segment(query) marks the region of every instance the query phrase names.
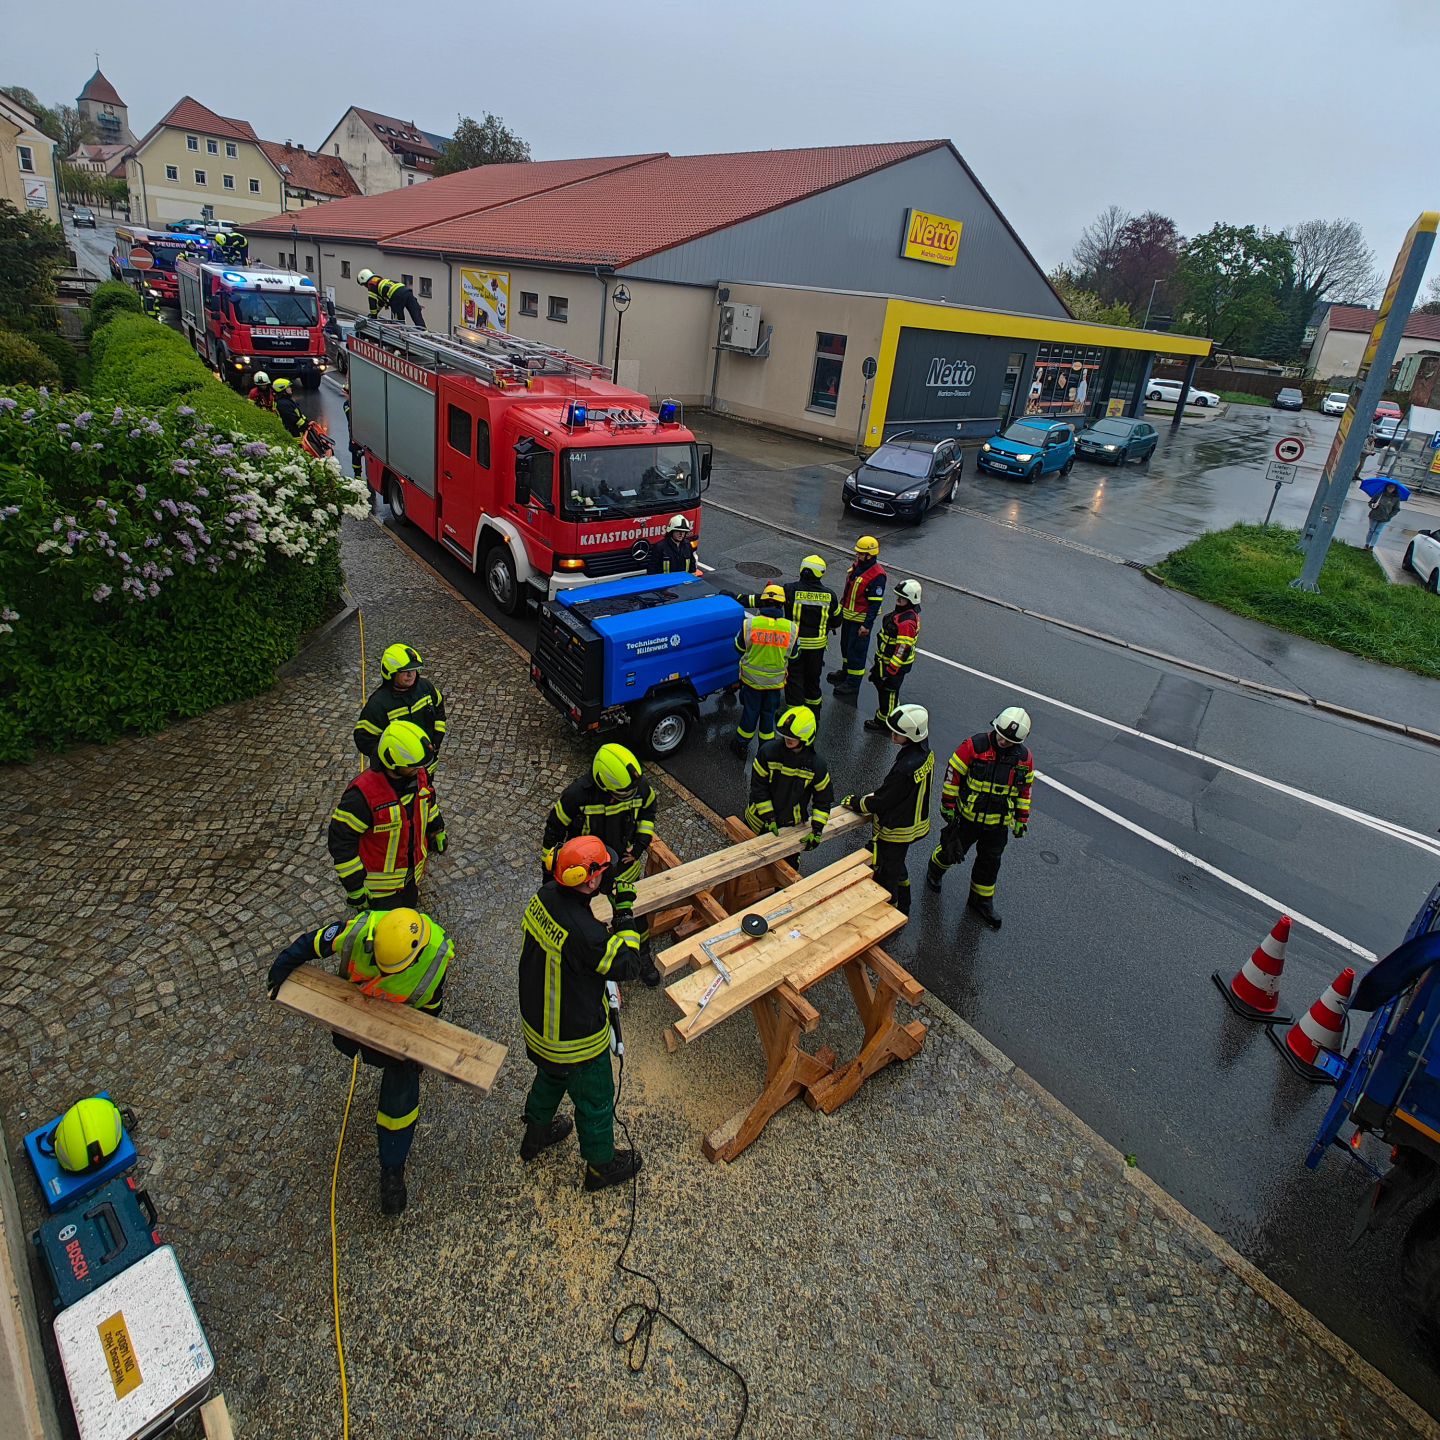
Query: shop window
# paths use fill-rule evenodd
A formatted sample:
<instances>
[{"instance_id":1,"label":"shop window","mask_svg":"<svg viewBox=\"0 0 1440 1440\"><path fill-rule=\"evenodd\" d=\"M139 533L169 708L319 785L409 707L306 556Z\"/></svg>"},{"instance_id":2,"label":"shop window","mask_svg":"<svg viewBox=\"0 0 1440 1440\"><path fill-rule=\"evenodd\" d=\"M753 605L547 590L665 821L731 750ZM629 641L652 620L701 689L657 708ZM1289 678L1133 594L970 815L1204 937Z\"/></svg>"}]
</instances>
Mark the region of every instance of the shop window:
<instances>
[{"instance_id":1,"label":"shop window","mask_svg":"<svg viewBox=\"0 0 1440 1440\"><path fill-rule=\"evenodd\" d=\"M199 148L198 136L193 135L186 135L187 150L194 152L198 152Z\"/></svg>"},{"instance_id":2,"label":"shop window","mask_svg":"<svg viewBox=\"0 0 1440 1440\"><path fill-rule=\"evenodd\" d=\"M34 173L33 147L22 145L17 145L16 150L19 168L23 173Z\"/></svg>"},{"instance_id":3,"label":"shop window","mask_svg":"<svg viewBox=\"0 0 1440 1440\"><path fill-rule=\"evenodd\" d=\"M837 408L847 336L818 331L811 391L808 408L834 414Z\"/></svg>"},{"instance_id":4,"label":"shop window","mask_svg":"<svg viewBox=\"0 0 1440 1440\"><path fill-rule=\"evenodd\" d=\"M224 189L233 191L235 188L235 177L229 173L222 176L222 184Z\"/></svg>"},{"instance_id":5,"label":"shop window","mask_svg":"<svg viewBox=\"0 0 1440 1440\"><path fill-rule=\"evenodd\" d=\"M341 278L351 279L351 262L347 260L342 260L340 266Z\"/></svg>"},{"instance_id":6,"label":"shop window","mask_svg":"<svg viewBox=\"0 0 1440 1440\"><path fill-rule=\"evenodd\" d=\"M250 193L257 195L261 193L261 182L257 179L251 178L249 182Z\"/></svg>"},{"instance_id":7,"label":"shop window","mask_svg":"<svg viewBox=\"0 0 1440 1440\"><path fill-rule=\"evenodd\" d=\"M549 320L560 323L568 323L568 297L552 295L548 301L548 316Z\"/></svg>"},{"instance_id":8,"label":"shop window","mask_svg":"<svg viewBox=\"0 0 1440 1440\"><path fill-rule=\"evenodd\" d=\"M538 317L538 292L521 291L519 313L523 316Z\"/></svg>"},{"instance_id":9,"label":"shop window","mask_svg":"<svg viewBox=\"0 0 1440 1440\"><path fill-rule=\"evenodd\" d=\"M432 298L432 281L430 277L421 277L419 284L419 293L420 297L425 299Z\"/></svg>"},{"instance_id":10,"label":"shop window","mask_svg":"<svg viewBox=\"0 0 1440 1440\"><path fill-rule=\"evenodd\" d=\"M213 155L218 155L219 151L218 142L213 139L207 139L207 153Z\"/></svg>"},{"instance_id":11,"label":"shop window","mask_svg":"<svg viewBox=\"0 0 1440 1440\"><path fill-rule=\"evenodd\" d=\"M469 412L451 404L448 408L447 425L447 437L450 448L467 457L471 456L471 433Z\"/></svg>"},{"instance_id":12,"label":"shop window","mask_svg":"<svg viewBox=\"0 0 1440 1440\"><path fill-rule=\"evenodd\" d=\"M1042 345L1037 347L1034 372L1029 389L1024 414L1029 415L1060 415L1088 413L1093 392L1096 388L1104 353L1101 349L1061 345Z\"/></svg>"},{"instance_id":13,"label":"shop window","mask_svg":"<svg viewBox=\"0 0 1440 1440\"><path fill-rule=\"evenodd\" d=\"M197 185L204 186L207 184L207 172L201 168L194 171L194 180Z\"/></svg>"},{"instance_id":14,"label":"shop window","mask_svg":"<svg viewBox=\"0 0 1440 1440\"><path fill-rule=\"evenodd\" d=\"M171 181L178 182L179 174L177 165L165 165L165 177L167 181Z\"/></svg>"}]
</instances>

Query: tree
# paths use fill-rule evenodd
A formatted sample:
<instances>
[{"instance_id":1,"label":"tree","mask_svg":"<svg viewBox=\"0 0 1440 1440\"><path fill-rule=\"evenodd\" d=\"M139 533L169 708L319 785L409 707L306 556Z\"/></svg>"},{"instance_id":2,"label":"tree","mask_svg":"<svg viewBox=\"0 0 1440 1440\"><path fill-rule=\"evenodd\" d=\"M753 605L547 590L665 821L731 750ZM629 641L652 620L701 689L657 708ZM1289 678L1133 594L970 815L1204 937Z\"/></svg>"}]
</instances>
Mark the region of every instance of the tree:
<instances>
[{"instance_id":1,"label":"tree","mask_svg":"<svg viewBox=\"0 0 1440 1440\"><path fill-rule=\"evenodd\" d=\"M54 109L44 105L32 91L22 86L0 86L0 93L4 93L31 112L36 118L38 128L52 140L59 139L59 121Z\"/></svg>"},{"instance_id":2,"label":"tree","mask_svg":"<svg viewBox=\"0 0 1440 1440\"><path fill-rule=\"evenodd\" d=\"M1134 325L1134 319L1127 306L1117 303L1108 305L1096 294L1083 288L1078 275L1061 263L1046 277L1060 296L1075 319L1094 323L1127 326Z\"/></svg>"},{"instance_id":3,"label":"tree","mask_svg":"<svg viewBox=\"0 0 1440 1440\"><path fill-rule=\"evenodd\" d=\"M75 106L61 103L53 109L58 131L52 138L56 140L60 155L66 157L72 155L81 144L95 143L97 136L95 124L90 118L82 114Z\"/></svg>"},{"instance_id":4,"label":"tree","mask_svg":"<svg viewBox=\"0 0 1440 1440\"><path fill-rule=\"evenodd\" d=\"M0 200L0 274L5 275L5 284L0 287L0 321L14 329L22 330L43 324L55 297L55 274L68 262L67 247L62 229L43 216L29 211L22 212L8 201Z\"/></svg>"},{"instance_id":5,"label":"tree","mask_svg":"<svg viewBox=\"0 0 1440 1440\"><path fill-rule=\"evenodd\" d=\"M1095 220L1085 227L1072 252L1072 266L1067 268L1082 285L1092 285L1096 276L1109 272L1113 267L1116 246L1120 232L1131 216L1118 205L1112 203L1102 210Z\"/></svg>"},{"instance_id":6,"label":"tree","mask_svg":"<svg viewBox=\"0 0 1440 1440\"><path fill-rule=\"evenodd\" d=\"M1289 238L1251 225L1240 227L1217 222L1209 231L1185 243L1175 274L1175 289L1188 325L1213 338L1218 348L1248 354L1272 355L1286 319L1281 302L1294 280L1294 256Z\"/></svg>"},{"instance_id":7,"label":"tree","mask_svg":"<svg viewBox=\"0 0 1440 1440\"><path fill-rule=\"evenodd\" d=\"M1144 313L1158 281L1163 286L1172 279L1184 241L1172 219L1152 210L1125 221L1116 239L1115 252L1108 283L1098 288L1108 301L1122 303L1135 313Z\"/></svg>"},{"instance_id":8,"label":"tree","mask_svg":"<svg viewBox=\"0 0 1440 1440\"><path fill-rule=\"evenodd\" d=\"M529 161L532 157L529 145L509 129L500 118L487 112L480 123L469 117L459 118L454 136L445 146L433 172L439 176L491 164Z\"/></svg>"},{"instance_id":9,"label":"tree","mask_svg":"<svg viewBox=\"0 0 1440 1440\"><path fill-rule=\"evenodd\" d=\"M1425 293L1425 301L1416 308L1418 312L1430 315L1440 315L1440 275L1431 279Z\"/></svg>"},{"instance_id":10,"label":"tree","mask_svg":"<svg viewBox=\"0 0 1440 1440\"><path fill-rule=\"evenodd\" d=\"M1299 223L1287 231L1294 255L1296 292L1308 298L1309 309L1322 300L1368 306L1375 300L1381 284L1374 251L1366 243L1360 225L1348 219L1326 221L1317 219Z\"/></svg>"}]
</instances>

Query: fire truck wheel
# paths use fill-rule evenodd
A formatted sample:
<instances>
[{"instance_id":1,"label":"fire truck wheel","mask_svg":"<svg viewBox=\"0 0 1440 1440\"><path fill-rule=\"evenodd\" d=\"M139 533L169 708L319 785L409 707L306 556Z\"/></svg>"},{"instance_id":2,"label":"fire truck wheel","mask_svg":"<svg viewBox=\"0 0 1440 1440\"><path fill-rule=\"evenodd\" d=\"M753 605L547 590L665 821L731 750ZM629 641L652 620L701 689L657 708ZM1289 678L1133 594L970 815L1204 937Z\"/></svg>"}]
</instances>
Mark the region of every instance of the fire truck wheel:
<instances>
[{"instance_id":1,"label":"fire truck wheel","mask_svg":"<svg viewBox=\"0 0 1440 1440\"><path fill-rule=\"evenodd\" d=\"M1430 1205L1416 1216L1404 1239L1401 1260L1402 1285L1407 1299L1416 1312L1422 1325L1433 1335L1440 1334L1440 1201Z\"/></svg>"},{"instance_id":2,"label":"fire truck wheel","mask_svg":"<svg viewBox=\"0 0 1440 1440\"><path fill-rule=\"evenodd\" d=\"M398 480L391 478L386 484L385 495L386 501L397 523L404 525L409 522L402 490Z\"/></svg>"},{"instance_id":3,"label":"fire truck wheel","mask_svg":"<svg viewBox=\"0 0 1440 1440\"><path fill-rule=\"evenodd\" d=\"M524 603L524 595L518 582L513 561L508 548L503 542L496 542L486 551L483 565L485 586L492 600L501 613L512 616L520 613Z\"/></svg>"}]
</instances>

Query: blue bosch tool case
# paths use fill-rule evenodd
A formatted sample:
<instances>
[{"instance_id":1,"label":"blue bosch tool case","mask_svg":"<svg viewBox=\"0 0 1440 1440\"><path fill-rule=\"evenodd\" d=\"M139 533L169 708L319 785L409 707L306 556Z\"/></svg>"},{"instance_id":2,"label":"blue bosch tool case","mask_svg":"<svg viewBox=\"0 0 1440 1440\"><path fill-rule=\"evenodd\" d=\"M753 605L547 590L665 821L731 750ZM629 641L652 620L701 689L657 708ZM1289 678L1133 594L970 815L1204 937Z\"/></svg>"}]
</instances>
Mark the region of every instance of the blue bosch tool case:
<instances>
[{"instance_id":1,"label":"blue bosch tool case","mask_svg":"<svg viewBox=\"0 0 1440 1440\"><path fill-rule=\"evenodd\" d=\"M60 1308L68 1307L157 1248L161 1244L154 1208L146 1191L137 1191L133 1178L126 1177L112 1181L94 1194L49 1219L31 1237L41 1254Z\"/></svg>"}]
</instances>

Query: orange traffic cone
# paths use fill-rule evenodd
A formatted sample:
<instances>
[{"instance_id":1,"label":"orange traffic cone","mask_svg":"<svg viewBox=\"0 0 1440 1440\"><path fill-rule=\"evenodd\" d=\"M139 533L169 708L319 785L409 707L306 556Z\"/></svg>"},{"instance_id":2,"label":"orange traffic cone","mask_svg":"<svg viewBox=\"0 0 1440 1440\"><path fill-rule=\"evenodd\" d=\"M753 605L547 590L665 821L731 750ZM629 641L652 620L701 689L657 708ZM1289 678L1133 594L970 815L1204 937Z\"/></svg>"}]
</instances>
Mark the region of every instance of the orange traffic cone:
<instances>
[{"instance_id":1,"label":"orange traffic cone","mask_svg":"<svg viewBox=\"0 0 1440 1440\"><path fill-rule=\"evenodd\" d=\"M1212 972L1212 979L1232 1009L1244 1018L1266 1024L1289 1024L1295 1017L1278 1009L1279 988L1291 923L1289 916L1281 916L1270 932L1228 984L1220 971Z\"/></svg>"},{"instance_id":2,"label":"orange traffic cone","mask_svg":"<svg viewBox=\"0 0 1440 1440\"><path fill-rule=\"evenodd\" d=\"M1270 1037L1282 1056L1296 1073L1313 1082L1334 1084L1336 1080L1317 1065L1321 1051L1338 1053L1342 1044L1344 1014L1349 1002L1356 972L1348 966L1302 1018L1281 1038L1277 1031L1270 1030Z\"/></svg>"}]
</instances>

